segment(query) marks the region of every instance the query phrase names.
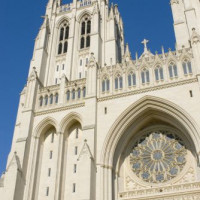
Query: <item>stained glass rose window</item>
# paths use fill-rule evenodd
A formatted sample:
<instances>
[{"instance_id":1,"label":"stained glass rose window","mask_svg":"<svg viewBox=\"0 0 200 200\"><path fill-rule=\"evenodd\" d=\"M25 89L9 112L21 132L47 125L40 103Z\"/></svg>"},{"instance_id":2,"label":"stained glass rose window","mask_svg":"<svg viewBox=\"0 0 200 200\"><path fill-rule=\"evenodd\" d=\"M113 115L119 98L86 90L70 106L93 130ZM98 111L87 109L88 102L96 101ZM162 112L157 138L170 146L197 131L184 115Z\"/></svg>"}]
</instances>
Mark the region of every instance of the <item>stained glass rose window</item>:
<instances>
[{"instance_id":1,"label":"stained glass rose window","mask_svg":"<svg viewBox=\"0 0 200 200\"><path fill-rule=\"evenodd\" d=\"M160 131L156 132L149 133L138 141L136 143L132 149L130 156L130 162L132 170L136 176L146 182L155 183L159 183L168 181L172 179L178 175L183 169L186 163L186 159L187 151L183 145L183 141L174 134L170 133L166 131Z\"/></svg>"}]
</instances>

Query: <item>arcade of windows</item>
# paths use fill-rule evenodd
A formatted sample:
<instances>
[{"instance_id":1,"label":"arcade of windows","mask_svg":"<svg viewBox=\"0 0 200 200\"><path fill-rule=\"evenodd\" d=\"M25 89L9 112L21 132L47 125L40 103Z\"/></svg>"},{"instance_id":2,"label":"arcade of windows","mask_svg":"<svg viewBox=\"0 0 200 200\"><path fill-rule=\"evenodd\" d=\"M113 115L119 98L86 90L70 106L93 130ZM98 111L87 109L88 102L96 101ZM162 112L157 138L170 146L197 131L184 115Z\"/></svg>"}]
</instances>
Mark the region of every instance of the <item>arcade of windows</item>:
<instances>
[{"instance_id":1,"label":"arcade of windows","mask_svg":"<svg viewBox=\"0 0 200 200\"><path fill-rule=\"evenodd\" d=\"M66 93L66 100L68 101L72 100L73 101L77 99L85 98L86 94L86 88L84 87L83 89L79 88L76 90L74 89L71 91L68 90ZM39 99L39 105L40 107L49 105L58 104L59 96L57 92L55 95L51 94L50 96L47 95L43 97L42 95Z\"/></svg>"},{"instance_id":2,"label":"arcade of windows","mask_svg":"<svg viewBox=\"0 0 200 200\"><path fill-rule=\"evenodd\" d=\"M45 97L41 96L39 100L39 104L41 108L44 104L46 107L49 103L51 105L54 104L58 104L59 96L57 92L55 95L51 94L50 96L46 95Z\"/></svg>"},{"instance_id":3,"label":"arcade of windows","mask_svg":"<svg viewBox=\"0 0 200 200\"><path fill-rule=\"evenodd\" d=\"M80 49L88 48L90 47L91 39L91 35L90 37L91 31L91 20L89 16L87 14L81 21L81 27L80 25L81 30L80 39ZM65 21L65 23L64 21L60 27L59 32L58 50L57 54L60 55L67 53L68 49L69 30L69 23Z\"/></svg>"},{"instance_id":4,"label":"arcade of windows","mask_svg":"<svg viewBox=\"0 0 200 200\"><path fill-rule=\"evenodd\" d=\"M164 70L162 66L158 65L154 68L155 81L159 82L160 81L164 81ZM170 79L177 78L178 76L178 70L177 65L173 62L171 62L168 67L168 71ZM142 84L146 84L150 83L150 74L149 69L145 68L141 70L140 76L141 74L141 82ZM183 70L183 72L185 76L193 74L192 73L192 67L191 62L187 59L185 59L182 64ZM132 87L137 85L136 73L134 71L130 71L128 74L127 78L128 82L128 87ZM122 75L118 74L117 75L114 80L115 88L115 90L122 89L123 87L123 79ZM102 79L102 92L109 92L110 88L110 81L108 77Z\"/></svg>"}]
</instances>

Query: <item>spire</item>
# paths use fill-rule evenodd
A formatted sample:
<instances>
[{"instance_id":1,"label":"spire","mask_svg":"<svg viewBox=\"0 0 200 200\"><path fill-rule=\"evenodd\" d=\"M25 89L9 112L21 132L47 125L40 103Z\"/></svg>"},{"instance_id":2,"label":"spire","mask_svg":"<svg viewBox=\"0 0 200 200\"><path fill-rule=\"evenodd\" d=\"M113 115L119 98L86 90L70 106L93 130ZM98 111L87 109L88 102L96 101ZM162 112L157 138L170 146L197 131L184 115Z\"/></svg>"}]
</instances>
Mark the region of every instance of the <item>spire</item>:
<instances>
[{"instance_id":1,"label":"spire","mask_svg":"<svg viewBox=\"0 0 200 200\"><path fill-rule=\"evenodd\" d=\"M109 20L115 19L114 18L114 8L112 3L111 6L109 16Z\"/></svg>"},{"instance_id":2,"label":"spire","mask_svg":"<svg viewBox=\"0 0 200 200\"><path fill-rule=\"evenodd\" d=\"M163 45L161 49L162 49L162 56L164 60L165 57L165 51Z\"/></svg>"},{"instance_id":3,"label":"spire","mask_svg":"<svg viewBox=\"0 0 200 200\"><path fill-rule=\"evenodd\" d=\"M131 55L128 43L126 44L125 57L131 59Z\"/></svg>"}]
</instances>

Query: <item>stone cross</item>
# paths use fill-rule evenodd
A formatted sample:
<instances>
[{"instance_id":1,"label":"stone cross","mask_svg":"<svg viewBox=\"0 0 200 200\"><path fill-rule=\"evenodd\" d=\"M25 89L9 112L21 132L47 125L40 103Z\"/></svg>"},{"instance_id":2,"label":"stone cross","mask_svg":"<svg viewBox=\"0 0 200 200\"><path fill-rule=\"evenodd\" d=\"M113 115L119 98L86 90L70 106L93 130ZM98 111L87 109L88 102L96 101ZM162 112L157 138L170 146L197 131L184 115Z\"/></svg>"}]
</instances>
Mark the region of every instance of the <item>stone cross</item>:
<instances>
[{"instance_id":1,"label":"stone cross","mask_svg":"<svg viewBox=\"0 0 200 200\"><path fill-rule=\"evenodd\" d=\"M144 50L146 53L147 49L147 43L150 41L145 39L142 41L142 44L144 44Z\"/></svg>"}]
</instances>

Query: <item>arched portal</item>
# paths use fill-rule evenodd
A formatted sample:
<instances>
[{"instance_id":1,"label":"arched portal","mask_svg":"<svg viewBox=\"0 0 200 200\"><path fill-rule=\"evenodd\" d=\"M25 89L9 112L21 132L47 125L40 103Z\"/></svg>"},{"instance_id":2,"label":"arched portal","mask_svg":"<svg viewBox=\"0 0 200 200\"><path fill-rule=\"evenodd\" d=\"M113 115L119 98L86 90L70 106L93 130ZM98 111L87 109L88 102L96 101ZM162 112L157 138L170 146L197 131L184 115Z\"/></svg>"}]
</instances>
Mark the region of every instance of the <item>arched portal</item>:
<instances>
[{"instance_id":1,"label":"arched portal","mask_svg":"<svg viewBox=\"0 0 200 200\"><path fill-rule=\"evenodd\" d=\"M71 114L65 117L62 121L60 127L61 125L62 137L62 150L61 157L62 155L61 164L61 180L60 178L61 191L59 195L59 199L74 198L75 195L76 197L76 192L78 187L77 176L78 178L79 168L78 161L77 161L81 148L83 144L82 122L82 120L81 116L76 113L71 113Z\"/></svg>"},{"instance_id":2,"label":"arched portal","mask_svg":"<svg viewBox=\"0 0 200 200\"><path fill-rule=\"evenodd\" d=\"M103 177L104 183L102 187L104 188L104 196L109 197L105 199L140 199L149 198L156 199L157 194L156 190L147 191L150 188L160 188L160 191L164 190L169 191L169 187L172 185L189 184L198 181L197 172L199 145L197 141L199 141L199 129L193 119L182 109L178 106L166 100L150 96L146 96L128 108L116 121L110 130L106 139L102 153L102 162L104 169ZM167 158L167 153L173 162L169 163L162 161ZM181 155L181 151L176 151L175 144L180 145L183 153ZM169 153L164 149L169 147L176 153ZM133 155L136 151L142 153L142 154L136 158ZM159 136L159 142L153 139L155 134ZM147 148L150 144L150 150L149 148L145 155L145 148ZM171 192L176 193L174 188L171 188ZM144 143L149 145L144 146L143 150L141 150ZM148 192L152 193L147 195ZM177 155L173 158L171 157Z\"/></svg>"},{"instance_id":3,"label":"arched portal","mask_svg":"<svg viewBox=\"0 0 200 200\"><path fill-rule=\"evenodd\" d=\"M33 195L32 199L42 200L43 199L53 194L54 195L56 191L55 192L55 187L57 171L56 171L58 156L58 143L59 141L56 128L56 124L55 120L51 119L46 119L40 123L36 129L35 134L35 143L34 156L35 160L34 163L35 167L35 171L33 172L34 176Z\"/></svg>"}]
</instances>

